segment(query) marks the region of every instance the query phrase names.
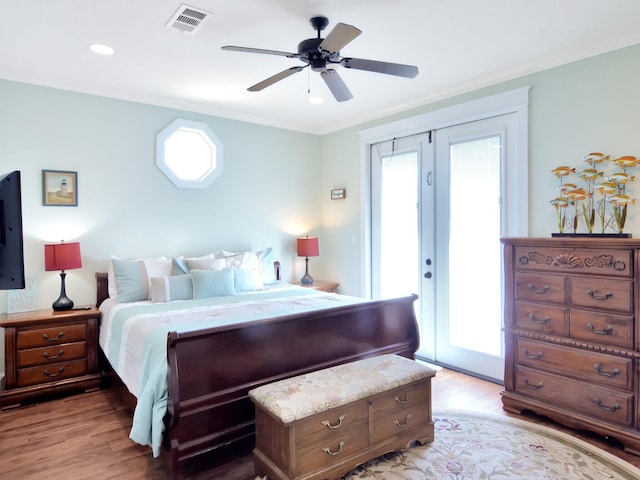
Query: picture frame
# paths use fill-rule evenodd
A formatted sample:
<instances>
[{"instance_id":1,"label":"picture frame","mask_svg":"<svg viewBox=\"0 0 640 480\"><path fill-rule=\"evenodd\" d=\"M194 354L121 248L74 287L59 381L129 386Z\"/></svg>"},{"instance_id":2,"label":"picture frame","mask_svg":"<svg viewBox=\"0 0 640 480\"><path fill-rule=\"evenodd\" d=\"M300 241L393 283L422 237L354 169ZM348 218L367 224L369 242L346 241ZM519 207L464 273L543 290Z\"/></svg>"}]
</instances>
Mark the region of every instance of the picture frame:
<instances>
[{"instance_id":1,"label":"picture frame","mask_svg":"<svg viewBox=\"0 0 640 480\"><path fill-rule=\"evenodd\" d=\"M332 189L331 192L331 199L334 200L342 200L346 198L346 189L342 188L340 189Z\"/></svg>"},{"instance_id":2,"label":"picture frame","mask_svg":"<svg viewBox=\"0 0 640 480\"><path fill-rule=\"evenodd\" d=\"M42 202L43 206L65 206L78 207L78 174L74 171L42 170Z\"/></svg>"}]
</instances>

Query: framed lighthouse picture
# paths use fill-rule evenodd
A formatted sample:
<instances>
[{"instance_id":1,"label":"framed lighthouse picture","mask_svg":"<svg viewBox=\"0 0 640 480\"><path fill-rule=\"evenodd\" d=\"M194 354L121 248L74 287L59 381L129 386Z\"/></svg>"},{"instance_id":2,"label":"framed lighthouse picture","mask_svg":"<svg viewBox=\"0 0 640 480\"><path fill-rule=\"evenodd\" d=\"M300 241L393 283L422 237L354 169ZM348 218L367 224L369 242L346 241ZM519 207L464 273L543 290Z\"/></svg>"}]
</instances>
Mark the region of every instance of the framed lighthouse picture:
<instances>
[{"instance_id":1,"label":"framed lighthouse picture","mask_svg":"<svg viewBox=\"0 0 640 480\"><path fill-rule=\"evenodd\" d=\"M42 197L44 206L78 206L78 177L77 172L70 171L42 170Z\"/></svg>"}]
</instances>

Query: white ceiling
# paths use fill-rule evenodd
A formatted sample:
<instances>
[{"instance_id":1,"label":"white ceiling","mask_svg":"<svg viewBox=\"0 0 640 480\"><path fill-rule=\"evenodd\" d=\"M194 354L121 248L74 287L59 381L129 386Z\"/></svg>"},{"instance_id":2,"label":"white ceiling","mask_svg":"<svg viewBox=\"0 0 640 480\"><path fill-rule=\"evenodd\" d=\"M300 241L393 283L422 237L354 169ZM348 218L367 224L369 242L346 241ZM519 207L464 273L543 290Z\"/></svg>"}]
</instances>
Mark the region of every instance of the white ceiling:
<instances>
[{"instance_id":1,"label":"white ceiling","mask_svg":"<svg viewBox=\"0 0 640 480\"><path fill-rule=\"evenodd\" d=\"M0 78L142 102L319 134L323 134L446 97L622 47L640 43L640 0L185 0L185 4L210 13L195 35L184 34L165 25L183 3L179 0L0 0ZM299 59L220 50L223 44L296 52L299 41L316 36L308 20L315 15L327 16L330 22L323 37L339 22L357 26L363 33L340 51L343 56L417 65L420 73L412 79L336 67L355 98L346 102L336 103L318 73L306 69L259 92L248 92L246 88L284 69L303 64ZM116 50L112 56L98 56L87 49L90 43L108 44ZM313 95L322 96L326 101L320 105L308 104L308 87Z\"/></svg>"}]
</instances>

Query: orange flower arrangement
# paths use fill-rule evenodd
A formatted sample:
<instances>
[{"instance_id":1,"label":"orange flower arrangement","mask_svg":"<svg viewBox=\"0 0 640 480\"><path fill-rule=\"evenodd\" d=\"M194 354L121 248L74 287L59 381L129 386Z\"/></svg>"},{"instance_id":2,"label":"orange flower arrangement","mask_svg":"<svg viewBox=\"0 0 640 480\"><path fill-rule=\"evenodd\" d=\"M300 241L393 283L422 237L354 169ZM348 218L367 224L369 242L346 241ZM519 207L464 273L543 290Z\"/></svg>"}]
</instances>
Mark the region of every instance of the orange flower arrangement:
<instances>
[{"instance_id":1,"label":"orange flower arrangement","mask_svg":"<svg viewBox=\"0 0 640 480\"><path fill-rule=\"evenodd\" d=\"M632 156L624 156L611 160L609 155L598 152L592 152L581 159L589 166L580 170L567 166L559 166L550 172L560 180L559 191L559 196L551 201L556 211L558 229L560 233L572 232L577 233L579 220L581 216L588 233L592 235L597 222L601 233L611 230L616 233L622 233L626 222L628 205L635 203L635 199L631 199L626 192L627 184L636 178L628 174L627 170L639 165L640 160ZM564 180L575 175L582 183L582 187ZM607 166L612 166L616 170L608 175L605 171Z\"/></svg>"}]
</instances>

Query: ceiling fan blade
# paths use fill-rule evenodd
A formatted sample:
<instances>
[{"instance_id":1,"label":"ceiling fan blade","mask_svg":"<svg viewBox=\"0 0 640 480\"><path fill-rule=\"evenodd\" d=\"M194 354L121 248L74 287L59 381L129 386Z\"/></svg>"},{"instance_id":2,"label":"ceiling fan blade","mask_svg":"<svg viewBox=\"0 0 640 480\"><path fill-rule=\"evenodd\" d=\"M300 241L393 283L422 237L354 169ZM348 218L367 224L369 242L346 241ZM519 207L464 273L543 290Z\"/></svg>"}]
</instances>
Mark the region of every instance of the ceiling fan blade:
<instances>
[{"instance_id":1,"label":"ceiling fan blade","mask_svg":"<svg viewBox=\"0 0 640 480\"><path fill-rule=\"evenodd\" d=\"M410 78L414 78L418 73L418 68L415 66L370 60L353 58L343 58L340 63L343 67L392 75Z\"/></svg>"},{"instance_id":2,"label":"ceiling fan blade","mask_svg":"<svg viewBox=\"0 0 640 480\"><path fill-rule=\"evenodd\" d=\"M306 68L305 66L296 66L283 71L264 80L248 88L247 90L252 92L256 91L260 91L269 86L277 82Z\"/></svg>"},{"instance_id":3,"label":"ceiling fan blade","mask_svg":"<svg viewBox=\"0 0 640 480\"><path fill-rule=\"evenodd\" d=\"M291 58L296 58L300 56L296 53L287 52L272 50L262 49L245 47L235 46L222 46L221 49L225 50L242 52L251 53L265 54L283 56Z\"/></svg>"},{"instance_id":4,"label":"ceiling fan blade","mask_svg":"<svg viewBox=\"0 0 640 480\"><path fill-rule=\"evenodd\" d=\"M337 101L341 102L349 100L354 97L344 82L336 71L332 69L328 69L321 72L321 76L332 93Z\"/></svg>"},{"instance_id":5,"label":"ceiling fan blade","mask_svg":"<svg viewBox=\"0 0 640 480\"><path fill-rule=\"evenodd\" d=\"M358 28L344 23L338 23L321 43L318 48L334 54L338 53L342 48L362 33Z\"/></svg>"}]
</instances>

